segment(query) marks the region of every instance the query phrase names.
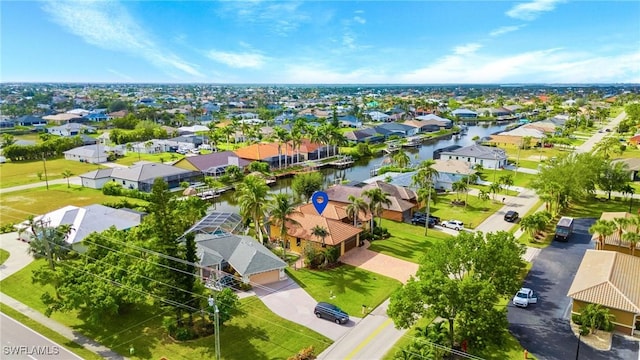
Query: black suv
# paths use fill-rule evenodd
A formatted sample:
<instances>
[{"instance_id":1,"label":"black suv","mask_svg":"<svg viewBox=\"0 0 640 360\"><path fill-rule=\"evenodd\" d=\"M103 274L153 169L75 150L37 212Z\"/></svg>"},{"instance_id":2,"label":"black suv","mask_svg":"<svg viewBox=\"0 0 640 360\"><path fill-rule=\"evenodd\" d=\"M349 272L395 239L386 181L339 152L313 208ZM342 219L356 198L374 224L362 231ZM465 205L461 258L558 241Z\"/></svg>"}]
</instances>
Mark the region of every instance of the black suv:
<instances>
[{"instance_id":1,"label":"black suv","mask_svg":"<svg viewBox=\"0 0 640 360\"><path fill-rule=\"evenodd\" d=\"M319 318L324 318L332 321L338 324L346 324L349 320L349 315L338 307L332 304L324 302L319 302L316 306L314 310L314 314Z\"/></svg>"},{"instance_id":2,"label":"black suv","mask_svg":"<svg viewBox=\"0 0 640 360\"><path fill-rule=\"evenodd\" d=\"M411 220L412 225L417 225L424 226L427 221L427 220L426 216L418 216L414 215ZM429 228L433 228L436 224L436 223L435 219L430 217L428 222L428 226Z\"/></svg>"},{"instance_id":3,"label":"black suv","mask_svg":"<svg viewBox=\"0 0 640 360\"><path fill-rule=\"evenodd\" d=\"M515 222L518 220L519 216L519 215L516 211L510 210L504 216L504 220L508 222Z\"/></svg>"}]
</instances>

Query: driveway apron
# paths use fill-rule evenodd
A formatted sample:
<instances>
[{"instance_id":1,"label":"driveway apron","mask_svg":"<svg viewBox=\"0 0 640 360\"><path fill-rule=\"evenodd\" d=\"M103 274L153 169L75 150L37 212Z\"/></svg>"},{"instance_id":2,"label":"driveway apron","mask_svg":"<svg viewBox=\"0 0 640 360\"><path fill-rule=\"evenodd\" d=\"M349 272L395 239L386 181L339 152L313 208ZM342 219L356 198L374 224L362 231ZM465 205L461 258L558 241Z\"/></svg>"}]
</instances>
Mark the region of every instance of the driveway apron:
<instances>
[{"instance_id":1,"label":"driveway apron","mask_svg":"<svg viewBox=\"0 0 640 360\"><path fill-rule=\"evenodd\" d=\"M353 249L339 259L343 263L399 280L405 284L411 276L416 274L419 266L417 264L368 250L369 242L365 242L365 246Z\"/></svg>"}]
</instances>

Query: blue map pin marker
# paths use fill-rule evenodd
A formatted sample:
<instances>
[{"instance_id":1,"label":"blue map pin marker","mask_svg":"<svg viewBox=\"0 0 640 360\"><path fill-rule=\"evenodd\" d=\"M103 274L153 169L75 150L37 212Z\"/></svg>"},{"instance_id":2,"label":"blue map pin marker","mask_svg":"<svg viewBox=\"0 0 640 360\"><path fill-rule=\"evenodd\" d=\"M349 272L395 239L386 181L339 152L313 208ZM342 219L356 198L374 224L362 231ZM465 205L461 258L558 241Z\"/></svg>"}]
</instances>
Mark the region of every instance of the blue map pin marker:
<instances>
[{"instance_id":1,"label":"blue map pin marker","mask_svg":"<svg viewBox=\"0 0 640 360\"><path fill-rule=\"evenodd\" d=\"M311 198L313 204L317 212L318 212L320 216L328 204L329 199L327 193L326 193L322 191L317 191L315 192L314 192Z\"/></svg>"}]
</instances>

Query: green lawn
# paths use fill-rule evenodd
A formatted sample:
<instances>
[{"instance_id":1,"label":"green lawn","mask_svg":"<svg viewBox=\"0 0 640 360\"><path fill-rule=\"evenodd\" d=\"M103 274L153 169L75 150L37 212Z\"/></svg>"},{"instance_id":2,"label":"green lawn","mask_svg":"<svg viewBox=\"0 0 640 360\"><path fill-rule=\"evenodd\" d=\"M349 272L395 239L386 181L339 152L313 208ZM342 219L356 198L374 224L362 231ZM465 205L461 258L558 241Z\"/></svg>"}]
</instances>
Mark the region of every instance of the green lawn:
<instances>
[{"instance_id":1,"label":"green lawn","mask_svg":"<svg viewBox=\"0 0 640 360\"><path fill-rule=\"evenodd\" d=\"M481 176L482 180L486 181L495 182L493 181L499 182L499 177L511 174L514 181L513 185L518 187L529 188L530 184L537 176L536 174L531 174L520 172L516 172L509 170L505 170L483 169Z\"/></svg>"},{"instance_id":2,"label":"green lawn","mask_svg":"<svg viewBox=\"0 0 640 360\"><path fill-rule=\"evenodd\" d=\"M613 196L611 200L606 200L606 197L600 196L596 198L592 198L581 201L577 201L570 204L569 208L563 211L561 215L580 218L584 217L593 218L600 218L602 212L624 212L629 210L630 201L622 199L616 200ZM634 199L632 203L631 213L634 214L640 210L640 200Z\"/></svg>"},{"instance_id":3,"label":"green lawn","mask_svg":"<svg viewBox=\"0 0 640 360\"><path fill-rule=\"evenodd\" d=\"M147 154L138 154L134 152L130 152L130 153L123 157L116 160L115 163L127 166L133 165L135 163L141 161L145 161L158 163L170 161L176 161L180 159L184 158L184 155L173 153Z\"/></svg>"},{"instance_id":4,"label":"green lawn","mask_svg":"<svg viewBox=\"0 0 640 360\"><path fill-rule=\"evenodd\" d=\"M536 160L528 160L520 159L519 163L518 161L518 166L521 167L531 169L538 170L538 166L542 164L542 163ZM510 158L511 161L516 162L516 159L514 159Z\"/></svg>"},{"instance_id":5,"label":"green lawn","mask_svg":"<svg viewBox=\"0 0 640 360\"><path fill-rule=\"evenodd\" d=\"M44 172L45 162L38 160L39 161L8 162L0 165L0 188L5 188L45 181ZM66 160L63 158L46 160L46 170L48 180L63 179L62 173L68 169L75 176L104 167L96 164L81 163L77 161ZM42 173L42 180L38 176L38 172Z\"/></svg>"},{"instance_id":6,"label":"green lawn","mask_svg":"<svg viewBox=\"0 0 640 360\"><path fill-rule=\"evenodd\" d=\"M496 201L500 198L499 195L503 195L516 196L520 193L518 191L503 189L497 194L496 195ZM489 190L489 186L485 185L470 185L470 188L474 188L476 189L483 190L489 194L491 198L493 198L493 194L491 194Z\"/></svg>"},{"instance_id":7,"label":"green lawn","mask_svg":"<svg viewBox=\"0 0 640 360\"><path fill-rule=\"evenodd\" d=\"M51 318L74 329L116 351L128 355L129 346L133 345L136 354L131 359L159 359L163 357L174 359L194 359L211 358L215 357L213 336L180 343L167 338L162 327L162 317L172 315L152 306L138 306L137 308L122 315L112 321L107 321L97 326L89 326L77 317L77 313L54 313ZM226 359L280 359L289 357L305 347L313 346L317 355L331 344L331 340L302 326L281 318L274 314L255 296L241 300L242 314L235 317L223 326L220 334L221 346L221 358ZM39 297L46 291L53 292L53 287L31 284L31 272L46 263L39 259L0 283L0 290L42 313L44 308ZM196 321L200 319L197 315Z\"/></svg>"},{"instance_id":8,"label":"green lawn","mask_svg":"<svg viewBox=\"0 0 640 360\"><path fill-rule=\"evenodd\" d=\"M9 258L10 254L9 252L3 249L0 249L0 265L1 265Z\"/></svg>"},{"instance_id":9,"label":"green lawn","mask_svg":"<svg viewBox=\"0 0 640 360\"><path fill-rule=\"evenodd\" d=\"M18 223L27 219L29 215L39 215L68 205L83 206L105 202L117 202L121 199L126 199L130 202L140 204L145 204L143 200L121 197L104 195L100 190L93 189L76 186L67 187L67 185L51 185L47 191L45 187L7 193L2 195L2 203L0 206L0 224Z\"/></svg>"},{"instance_id":10,"label":"green lawn","mask_svg":"<svg viewBox=\"0 0 640 360\"><path fill-rule=\"evenodd\" d=\"M362 305L364 304L371 308L375 308L390 296L395 289L402 285L399 281L377 274L348 265L344 265L328 270L312 270L304 268L297 270L287 270L288 275L310 294L315 300L331 302L353 316L362 317Z\"/></svg>"},{"instance_id":11,"label":"green lawn","mask_svg":"<svg viewBox=\"0 0 640 360\"><path fill-rule=\"evenodd\" d=\"M102 357L86 349L80 345L70 340L58 333L24 315L23 314L4 304L0 303L0 312L1 312L18 321L24 325L41 334L84 359L97 360L103 359Z\"/></svg>"},{"instance_id":12,"label":"green lawn","mask_svg":"<svg viewBox=\"0 0 640 360\"><path fill-rule=\"evenodd\" d=\"M431 213L435 216L440 217L442 221L454 219L462 221L466 228L474 228L480 224L488 217L494 213L504 205L499 202L495 202L491 199L487 201L480 201L477 196L471 195L467 198L465 194L460 194L460 200L468 200L467 206L452 206L451 201L457 198L456 194L448 194L446 195L438 195L436 204L430 207ZM499 199L502 192L495 197Z\"/></svg>"},{"instance_id":13,"label":"green lawn","mask_svg":"<svg viewBox=\"0 0 640 360\"><path fill-rule=\"evenodd\" d=\"M418 263L426 251L431 247L434 242L446 241L452 236L434 229L429 229L426 238L424 235L424 227L410 224L397 222L383 219L382 226L388 229L391 237L384 240L377 240L372 242L368 250L370 250L415 263Z\"/></svg>"}]
</instances>

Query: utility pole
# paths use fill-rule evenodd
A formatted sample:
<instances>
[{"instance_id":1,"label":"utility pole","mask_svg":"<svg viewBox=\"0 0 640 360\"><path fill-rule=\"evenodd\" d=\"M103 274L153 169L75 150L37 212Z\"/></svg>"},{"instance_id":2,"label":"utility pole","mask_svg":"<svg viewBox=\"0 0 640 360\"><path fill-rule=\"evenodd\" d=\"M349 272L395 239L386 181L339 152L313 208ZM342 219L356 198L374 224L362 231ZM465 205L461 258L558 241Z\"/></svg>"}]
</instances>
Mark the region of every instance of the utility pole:
<instances>
[{"instance_id":1,"label":"utility pole","mask_svg":"<svg viewBox=\"0 0 640 360\"><path fill-rule=\"evenodd\" d=\"M46 189L49 190L48 178L47 174L46 163L45 153L43 151L42 156L44 170L45 180L46 185Z\"/></svg>"},{"instance_id":2,"label":"utility pole","mask_svg":"<svg viewBox=\"0 0 640 360\"><path fill-rule=\"evenodd\" d=\"M220 352L220 343L219 314L219 310L216 303L214 298L211 296L209 296L208 301L209 306L214 308L215 328L214 326L215 336L215 346L216 360L220 360L221 357Z\"/></svg>"}]
</instances>

